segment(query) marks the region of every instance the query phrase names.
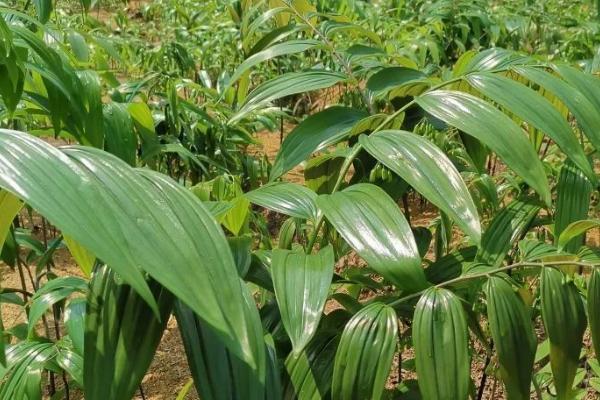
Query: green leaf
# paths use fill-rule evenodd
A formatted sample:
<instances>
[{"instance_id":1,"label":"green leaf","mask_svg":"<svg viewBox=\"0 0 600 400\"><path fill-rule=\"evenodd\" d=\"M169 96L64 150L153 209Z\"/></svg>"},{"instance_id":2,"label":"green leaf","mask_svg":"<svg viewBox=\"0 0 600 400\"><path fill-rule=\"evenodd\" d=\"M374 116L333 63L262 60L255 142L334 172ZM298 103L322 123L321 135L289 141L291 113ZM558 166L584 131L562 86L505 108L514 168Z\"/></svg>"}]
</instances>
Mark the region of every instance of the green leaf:
<instances>
[{"instance_id":1,"label":"green leaf","mask_svg":"<svg viewBox=\"0 0 600 400\"><path fill-rule=\"evenodd\" d=\"M569 243L569 242L582 234L588 230L595 228L600 226L600 219L586 219L570 223L564 230L563 230L558 238L557 244L558 248L562 251Z\"/></svg>"},{"instance_id":2,"label":"green leaf","mask_svg":"<svg viewBox=\"0 0 600 400\"><path fill-rule=\"evenodd\" d=\"M31 303L28 318L28 327L30 336L34 331L38 321L48 309L58 302L77 292L82 293L86 293L87 289L87 282L81 278L75 277L59 277L48 282L35 292L30 301Z\"/></svg>"},{"instance_id":3,"label":"green leaf","mask_svg":"<svg viewBox=\"0 0 600 400\"><path fill-rule=\"evenodd\" d=\"M302 252L278 249L273 250L271 266L274 288L283 324L291 340L294 352L298 353L302 351L316 332L327 298L333 274L335 260L332 246L328 246L320 250L317 254L309 255Z\"/></svg>"},{"instance_id":4,"label":"green leaf","mask_svg":"<svg viewBox=\"0 0 600 400\"><path fill-rule=\"evenodd\" d=\"M577 370L584 332L586 328L585 311L581 297L574 283L566 278L564 274L555 268L547 267L542 269L540 293L542 318L550 344L550 362L558 400L564 400L571 399L573 395L572 387Z\"/></svg>"},{"instance_id":5,"label":"green leaf","mask_svg":"<svg viewBox=\"0 0 600 400\"><path fill-rule=\"evenodd\" d=\"M333 373L332 388L332 399L351 400L371 399L376 400L381 398L388 377L397 343L398 327L397 317L393 308L381 303L373 303L356 313L345 326L336 354Z\"/></svg>"},{"instance_id":6,"label":"green leaf","mask_svg":"<svg viewBox=\"0 0 600 400\"><path fill-rule=\"evenodd\" d=\"M414 69L403 67L388 67L380 70L368 78L367 88L377 96L381 96L387 93L394 88L402 87L408 84L422 83L426 81L427 77L423 72Z\"/></svg>"},{"instance_id":7,"label":"green leaf","mask_svg":"<svg viewBox=\"0 0 600 400\"><path fill-rule=\"evenodd\" d=\"M91 400L111 399L118 400L128 400L132 398L153 359L173 306L174 296L155 281L149 282L149 286L158 303L160 320L154 315L153 311L143 299L129 286L117 282L118 277L106 266L99 266L94 272L90 287L85 323L84 358L84 386L85 398Z\"/></svg>"},{"instance_id":8,"label":"green leaf","mask_svg":"<svg viewBox=\"0 0 600 400\"><path fill-rule=\"evenodd\" d=\"M87 302L85 298L77 298L70 301L65 310L64 315L64 323L74 348L80 355L84 355L85 319Z\"/></svg>"},{"instance_id":9,"label":"green leaf","mask_svg":"<svg viewBox=\"0 0 600 400\"><path fill-rule=\"evenodd\" d=\"M319 194L327 194L332 192L334 188L344 162L346 155L344 151L336 151L336 152L324 154L310 159L306 164L304 170L305 185L310 189Z\"/></svg>"},{"instance_id":10,"label":"green leaf","mask_svg":"<svg viewBox=\"0 0 600 400\"><path fill-rule=\"evenodd\" d=\"M249 94L240 108L229 120L229 125L237 122L249 113L263 107L274 100L291 95L330 87L345 80L347 77L343 74L321 70L314 70L302 72L294 72L281 75L260 85Z\"/></svg>"},{"instance_id":11,"label":"green leaf","mask_svg":"<svg viewBox=\"0 0 600 400\"><path fill-rule=\"evenodd\" d=\"M56 349L53 343L49 343L32 341L23 341L8 347L6 356L8 368L1 373L2 385L0 385L0 399L4 400L21 399L34 400L42 398L42 392L41 383L44 366L50 359L56 355Z\"/></svg>"},{"instance_id":12,"label":"green leaf","mask_svg":"<svg viewBox=\"0 0 600 400\"><path fill-rule=\"evenodd\" d=\"M589 210L593 185L577 167L570 162L566 162L561 168L556 189L557 194L556 207L554 218L555 222L553 234L556 242L562 233L570 223L587 218ZM581 235L574 240L570 240L565 246L565 251L575 254L583 244L584 237Z\"/></svg>"},{"instance_id":13,"label":"green leaf","mask_svg":"<svg viewBox=\"0 0 600 400\"><path fill-rule=\"evenodd\" d=\"M251 261L251 253L253 242L253 238L249 235L243 235L245 236L228 237L227 240L229 245L240 277L244 277L249 269Z\"/></svg>"},{"instance_id":14,"label":"green leaf","mask_svg":"<svg viewBox=\"0 0 600 400\"><path fill-rule=\"evenodd\" d=\"M105 150L117 156L132 166L136 166L137 138L134 130L134 126L126 105L117 103L109 103L104 106L104 120L106 136L105 139Z\"/></svg>"},{"instance_id":15,"label":"green leaf","mask_svg":"<svg viewBox=\"0 0 600 400\"><path fill-rule=\"evenodd\" d=\"M67 235L63 235L63 240L69 250L71 254L86 277L90 277L96 258L91 252L81 245L74 239Z\"/></svg>"},{"instance_id":16,"label":"green leaf","mask_svg":"<svg viewBox=\"0 0 600 400\"><path fill-rule=\"evenodd\" d=\"M374 157L392 171L396 173L430 201L446 213L469 235L475 243L479 243L481 236L481 229L477 209L465 184L456 168L444 153L427 139L409 132L388 130L377 132L369 136L361 136L359 140L363 147Z\"/></svg>"},{"instance_id":17,"label":"green leaf","mask_svg":"<svg viewBox=\"0 0 600 400\"><path fill-rule=\"evenodd\" d=\"M600 355L600 271L596 268L594 268L589 279L587 295L587 306L590 330L596 358Z\"/></svg>"},{"instance_id":18,"label":"green leaf","mask_svg":"<svg viewBox=\"0 0 600 400\"><path fill-rule=\"evenodd\" d=\"M44 24L48 21L51 13L52 13L53 7L52 0L34 0L33 2L36 9L39 21Z\"/></svg>"},{"instance_id":19,"label":"green leaf","mask_svg":"<svg viewBox=\"0 0 600 400\"><path fill-rule=\"evenodd\" d=\"M459 298L446 289L430 288L422 295L416 307L413 320L412 333L419 387L424 400L466 400L469 394L470 372L470 367L468 347L468 334L466 318Z\"/></svg>"},{"instance_id":20,"label":"green leaf","mask_svg":"<svg viewBox=\"0 0 600 400\"><path fill-rule=\"evenodd\" d=\"M264 371L256 371L229 350L220 339L218 334L198 318L191 309L179 301L175 302L175 313L185 349L189 367L198 393L203 400L234 400L242 397L249 400L274 400L282 398L279 393L280 389L279 378L273 371L276 367L272 359L269 359L268 367L272 373L268 374L266 382L260 375L264 375ZM258 327L256 334L262 333L262 328ZM267 351L263 341L262 351ZM249 303L247 307L254 307L254 303Z\"/></svg>"},{"instance_id":21,"label":"green leaf","mask_svg":"<svg viewBox=\"0 0 600 400\"><path fill-rule=\"evenodd\" d=\"M302 39L298 40L291 40L283 42L284 43L275 44L261 51L251 55L238 66L228 83L229 86L236 82L244 73L256 65L265 61L284 55L299 53L301 53L321 45L320 41L308 39Z\"/></svg>"},{"instance_id":22,"label":"green leaf","mask_svg":"<svg viewBox=\"0 0 600 400\"><path fill-rule=\"evenodd\" d=\"M245 194L246 198L251 202L260 206L279 213L297 218L317 220L319 213L316 204L317 195L311 190L299 184L284 182L275 182L263 186Z\"/></svg>"},{"instance_id":23,"label":"green leaf","mask_svg":"<svg viewBox=\"0 0 600 400\"><path fill-rule=\"evenodd\" d=\"M23 206L22 201L8 192L0 189L0 210L3 210L0 214L0 249L1 249L5 241L11 227L14 219L17 215Z\"/></svg>"},{"instance_id":24,"label":"green leaf","mask_svg":"<svg viewBox=\"0 0 600 400\"><path fill-rule=\"evenodd\" d=\"M487 264L493 267L499 267L502 263L511 248L522 236L540 210L540 206L534 201L527 199L515 199L498 213L494 217L492 221L482 237L482 241L476 257L475 261Z\"/></svg>"},{"instance_id":25,"label":"green leaf","mask_svg":"<svg viewBox=\"0 0 600 400\"><path fill-rule=\"evenodd\" d=\"M369 115L363 111L347 107L334 106L309 116L298 125L292 131L284 140L273 165L270 176L271 182L289 171L308 158L313 153L324 149L339 142L345 138L357 122Z\"/></svg>"},{"instance_id":26,"label":"green leaf","mask_svg":"<svg viewBox=\"0 0 600 400\"><path fill-rule=\"evenodd\" d=\"M509 400L517 399L526 400L530 399L530 388L537 342L531 319L531 313L507 281L498 277L491 277L486 284L487 310L489 324L500 367L500 374L505 385Z\"/></svg>"},{"instance_id":27,"label":"green leaf","mask_svg":"<svg viewBox=\"0 0 600 400\"><path fill-rule=\"evenodd\" d=\"M528 87L511 79L491 73L469 74L466 79L470 84L486 96L520 118L538 129L554 140L560 149L577 165L593 183L596 179L593 170L576 136L567 121L547 99Z\"/></svg>"},{"instance_id":28,"label":"green leaf","mask_svg":"<svg viewBox=\"0 0 600 400\"><path fill-rule=\"evenodd\" d=\"M596 108L592 102L578 90L577 86L580 85L586 86L584 82L578 84L573 80L578 78L576 74L568 83L558 77L537 68L527 67L514 67L513 70L524 77L549 91L561 101L575 117L578 123L595 148L600 150L600 119L600 115L596 112ZM595 105L600 107L600 99Z\"/></svg>"},{"instance_id":29,"label":"green leaf","mask_svg":"<svg viewBox=\"0 0 600 400\"><path fill-rule=\"evenodd\" d=\"M317 203L329 221L354 250L368 263L371 268L393 283L400 289L404 291L415 292L428 286L424 272L420 265L420 256L410 227L397 205L384 191L375 185L367 184L356 184L340 192L330 195L322 195L318 197Z\"/></svg>"},{"instance_id":30,"label":"green leaf","mask_svg":"<svg viewBox=\"0 0 600 400\"><path fill-rule=\"evenodd\" d=\"M417 103L432 115L476 138L485 144L492 150L527 183L538 193L546 204L550 206L551 198L548 183L542 164L527 137L520 128L510 118L494 107L482 100L472 95L456 91L436 90L427 93L416 98Z\"/></svg>"},{"instance_id":31,"label":"green leaf","mask_svg":"<svg viewBox=\"0 0 600 400\"><path fill-rule=\"evenodd\" d=\"M196 196L167 177L147 170L136 170L117 158L98 149L73 147L60 150L40 140L20 132L4 130L0 132L0 185L24 200L67 235L72 237L113 268L125 282L133 287L158 314L156 303L146 282L143 271L147 272L178 298L183 301L220 334L231 350L251 364L258 365L263 355L252 348L258 339L252 338L254 326L260 323L256 310L248 311L246 305L250 295L240 279L225 237L220 227Z\"/></svg>"}]
</instances>

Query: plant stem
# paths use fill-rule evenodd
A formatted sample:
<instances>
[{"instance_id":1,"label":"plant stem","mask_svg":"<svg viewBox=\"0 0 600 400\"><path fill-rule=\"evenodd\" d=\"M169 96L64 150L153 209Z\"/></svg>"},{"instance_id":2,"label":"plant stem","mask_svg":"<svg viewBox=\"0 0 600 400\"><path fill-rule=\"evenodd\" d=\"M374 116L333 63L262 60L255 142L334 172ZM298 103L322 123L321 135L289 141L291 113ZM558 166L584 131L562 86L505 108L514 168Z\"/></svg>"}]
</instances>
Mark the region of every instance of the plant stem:
<instances>
[{"instance_id":1,"label":"plant stem","mask_svg":"<svg viewBox=\"0 0 600 400\"><path fill-rule=\"evenodd\" d=\"M442 288L453 284L480 278L488 277L499 272L507 271L512 269L529 267L534 268L569 266L592 267L590 268L600 267L600 263L590 263L574 261L556 261L547 263L541 262L521 262L508 265L484 272L468 275L460 276L411 294L400 298L388 304L392 307L412 299L420 297L423 293L432 288Z\"/></svg>"}]
</instances>

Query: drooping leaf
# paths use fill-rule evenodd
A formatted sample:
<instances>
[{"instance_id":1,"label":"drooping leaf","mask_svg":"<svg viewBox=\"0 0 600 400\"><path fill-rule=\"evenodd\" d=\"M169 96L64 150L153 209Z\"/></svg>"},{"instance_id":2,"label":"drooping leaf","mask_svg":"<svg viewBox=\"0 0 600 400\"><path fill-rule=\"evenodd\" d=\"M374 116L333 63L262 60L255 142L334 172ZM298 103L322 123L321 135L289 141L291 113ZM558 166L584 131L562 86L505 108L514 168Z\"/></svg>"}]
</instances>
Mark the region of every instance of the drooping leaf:
<instances>
[{"instance_id":1,"label":"drooping leaf","mask_svg":"<svg viewBox=\"0 0 600 400\"><path fill-rule=\"evenodd\" d=\"M419 388L424 400L466 400L469 394L470 366L468 348L468 334L466 318L460 301L453 293L445 289L430 288L422 295L416 307L413 320L412 333Z\"/></svg>"},{"instance_id":2,"label":"drooping leaf","mask_svg":"<svg viewBox=\"0 0 600 400\"><path fill-rule=\"evenodd\" d=\"M335 357L332 384L332 399L350 400L371 399L376 400L381 398L390 369L397 342L398 328L397 316L394 309L382 303L373 303L356 313L345 326Z\"/></svg>"},{"instance_id":3,"label":"drooping leaf","mask_svg":"<svg viewBox=\"0 0 600 400\"><path fill-rule=\"evenodd\" d=\"M34 400L42 398L42 390L41 386L42 374L45 364L56 355L56 349L53 343L33 341L23 341L8 347L6 356L7 362L7 368L0 373L0 379L2 379L2 385L0 385L0 399L4 400L21 399Z\"/></svg>"},{"instance_id":4,"label":"drooping leaf","mask_svg":"<svg viewBox=\"0 0 600 400\"><path fill-rule=\"evenodd\" d=\"M381 96L387 93L394 88L402 87L408 84L423 83L427 77L423 72L414 69L403 67L388 67L381 70L370 76L367 82L367 88L378 96Z\"/></svg>"},{"instance_id":5,"label":"drooping leaf","mask_svg":"<svg viewBox=\"0 0 600 400\"><path fill-rule=\"evenodd\" d=\"M542 164L528 139L521 129L510 118L494 107L482 100L472 95L456 91L436 90L427 93L416 98L417 103L428 112L436 117L474 137L484 143L492 150L512 169L541 196L542 200L548 205L552 202L547 179Z\"/></svg>"},{"instance_id":6,"label":"drooping leaf","mask_svg":"<svg viewBox=\"0 0 600 400\"><path fill-rule=\"evenodd\" d=\"M290 40L277 44L275 44L265 49L250 56L239 65L230 79L228 85L231 85L235 82L247 71L256 65L265 61L284 55L300 53L319 46L321 42L309 39L301 39L299 40Z\"/></svg>"},{"instance_id":7,"label":"drooping leaf","mask_svg":"<svg viewBox=\"0 0 600 400\"><path fill-rule=\"evenodd\" d=\"M564 400L571 399L574 393L572 388L579 362L579 357L582 345L583 335L587 325L583 303L580 295L574 283L570 280L560 271L554 268L547 267L542 269L540 293L542 318L550 344L550 362L558 400Z\"/></svg>"},{"instance_id":8,"label":"drooping leaf","mask_svg":"<svg viewBox=\"0 0 600 400\"><path fill-rule=\"evenodd\" d=\"M221 229L200 201L189 191L163 175L145 170L135 170L119 159L97 149L73 147L60 150L28 135L14 131L1 130L0 135L0 186L20 197L47 218L64 233L71 236L114 269L126 283L132 286L158 314L156 302L148 287L141 269L147 272L191 308L220 334L231 350L251 364L260 365L263 352L257 354L252 348L259 338L251 339L256 324L260 325L256 310L248 311L245 305L250 294L240 280L229 248Z\"/></svg>"},{"instance_id":9,"label":"drooping leaf","mask_svg":"<svg viewBox=\"0 0 600 400\"><path fill-rule=\"evenodd\" d=\"M230 118L229 123L232 124L240 120L249 113L263 107L274 100L291 95L330 87L345 80L347 77L343 74L321 70L313 70L302 72L293 72L281 75L262 84L256 88L248 95L238 111Z\"/></svg>"},{"instance_id":10,"label":"drooping leaf","mask_svg":"<svg viewBox=\"0 0 600 400\"><path fill-rule=\"evenodd\" d=\"M65 299L72 294L77 292L85 294L87 290L87 282L80 278L72 276L67 276L54 279L48 282L35 292L33 296L30 300L31 304L28 317L28 326L30 335L35 330L37 322L44 314L49 309L56 303Z\"/></svg>"},{"instance_id":11,"label":"drooping leaf","mask_svg":"<svg viewBox=\"0 0 600 400\"><path fill-rule=\"evenodd\" d=\"M528 400L530 396L530 389L537 342L531 319L531 313L507 281L499 277L491 277L486 284L487 313L495 350L497 354L500 368L500 374L505 385L509 400Z\"/></svg>"},{"instance_id":12,"label":"drooping leaf","mask_svg":"<svg viewBox=\"0 0 600 400\"><path fill-rule=\"evenodd\" d=\"M584 173L593 183L596 179L593 170L582 148L567 121L548 100L531 89L511 79L491 73L469 74L466 79L473 87L477 88L480 92L544 133L555 142L558 146Z\"/></svg>"},{"instance_id":13,"label":"drooping leaf","mask_svg":"<svg viewBox=\"0 0 600 400\"><path fill-rule=\"evenodd\" d=\"M291 340L294 353L301 352L316 332L325 304L333 275L333 269L335 261L332 247L328 246L313 255L308 255L302 252L278 249L273 250L272 256L271 267L274 288L283 324Z\"/></svg>"},{"instance_id":14,"label":"drooping leaf","mask_svg":"<svg viewBox=\"0 0 600 400\"><path fill-rule=\"evenodd\" d=\"M600 118L593 103L577 89L577 85L573 85L574 81L568 83L556 76L537 68L527 67L514 67L513 70L524 77L549 91L564 103L569 110L575 117L578 123L595 148L600 148L600 132L598 128L600 125Z\"/></svg>"},{"instance_id":15,"label":"drooping leaf","mask_svg":"<svg viewBox=\"0 0 600 400\"><path fill-rule=\"evenodd\" d=\"M402 178L434 204L447 214L469 235L475 243L479 243L481 235L481 229L477 209L463 180L453 164L441 150L424 138L409 132L388 130L375 133L369 136L360 136L360 142L367 151L379 161Z\"/></svg>"},{"instance_id":16,"label":"drooping leaf","mask_svg":"<svg viewBox=\"0 0 600 400\"><path fill-rule=\"evenodd\" d=\"M420 265L420 256L410 227L394 201L379 187L369 184L356 184L340 192L330 195L322 195L318 197L317 203L329 221L340 234L369 265L373 269L404 291L418 291L428 286L424 272Z\"/></svg>"},{"instance_id":17,"label":"drooping leaf","mask_svg":"<svg viewBox=\"0 0 600 400\"><path fill-rule=\"evenodd\" d=\"M313 153L324 149L328 146L333 145L344 139L356 123L369 115L363 111L346 107L334 106L312 115L303 120L284 140L275 160L270 176L271 181L275 180L292 169L305 160Z\"/></svg>"},{"instance_id":18,"label":"drooping leaf","mask_svg":"<svg viewBox=\"0 0 600 400\"><path fill-rule=\"evenodd\" d=\"M280 213L297 218L317 220L319 214L316 205L316 201L317 195L311 190L301 185L287 182L269 183L268 184L245 194L249 201L255 204Z\"/></svg>"}]
</instances>

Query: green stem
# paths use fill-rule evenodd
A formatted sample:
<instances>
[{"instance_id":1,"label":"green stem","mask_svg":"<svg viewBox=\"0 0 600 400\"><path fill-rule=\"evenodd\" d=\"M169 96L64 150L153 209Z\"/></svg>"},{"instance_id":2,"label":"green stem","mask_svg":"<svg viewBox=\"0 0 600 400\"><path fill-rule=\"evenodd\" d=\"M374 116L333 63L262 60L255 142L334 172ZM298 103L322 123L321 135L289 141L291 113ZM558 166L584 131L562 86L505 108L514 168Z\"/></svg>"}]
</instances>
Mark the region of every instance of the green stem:
<instances>
[{"instance_id":1,"label":"green stem","mask_svg":"<svg viewBox=\"0 0 600 400\"><path fill-rule=\"evenodd\" d=\"M388 304L392 307L412 299L420 297L423 293L432 288L442 288L454 284L475 279L487 277L497 273L518 268L529 267L537 268L566 266L595 267L600 267L600 264L596 263L590 263L574 261L557 261L548 263L538 262L521 262L501 267L485 272L462 276L449 280L406 296L400 298Z\"/></svg>"}]
</instances>

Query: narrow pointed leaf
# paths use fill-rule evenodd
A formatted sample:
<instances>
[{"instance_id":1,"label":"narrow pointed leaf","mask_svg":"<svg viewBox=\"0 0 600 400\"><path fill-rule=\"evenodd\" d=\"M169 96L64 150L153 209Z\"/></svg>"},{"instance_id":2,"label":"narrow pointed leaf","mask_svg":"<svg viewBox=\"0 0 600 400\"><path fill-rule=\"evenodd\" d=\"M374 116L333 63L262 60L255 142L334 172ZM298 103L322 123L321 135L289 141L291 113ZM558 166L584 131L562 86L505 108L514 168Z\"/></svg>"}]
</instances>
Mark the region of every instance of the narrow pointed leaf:
<instances>
[{"instance_id":1,"label":"narrow pointed leaf","mask_svg":"<svg viewBox=\"0 0 600 400\"><path fill-rule=\"evenodd\" d=\"M369 115L363 111L347 107L333 106L306 118L285 138L275 160L270 176L271 181L275 180L309 158L312 153L322 150L329 146L337 143L346 137L357 122Z\"/></svg>"},{"instance_id":2,"label":"narrow pointed leaf","mask_svg":"<svg viewBox=\"0 0 600 400\"><path fill-rule=\"evenodd\" d=\"M352 317L344 329L336 354L334 366L332 385L332 400L351 400L370 399L377 400L381 398L390 370L397 342L398 326L396 312L390 307L381 303L374 303L361 310Z\"/></svg>"},{"instance_id":3,"label":"narrow pointed leaf","mask_svg":"<svg viewBox=\"0 0 600 400\"><path fill-rule=\"evenodd\" d=\"M530 389L537 342L531 319L531 313L506 280L498 277L491 277L487 284L486 291L488 320L500 368L500 375L505 385L509 400L528 400L530 396Z\"/></svg>"},{"instance_id":4,"label":"narrow pointed leaf","mask_svg":"<svg viewBox=\"0 0 600 400\"><path fill-rule=\"evenodd\" d=\"M232 116L229 122L230 124L238 121L249 113L267 105L274 100L291 95L321 89L327 88L343 81L348 77L339 73L322 70L313 70L302 72L294 72L281 75L262 84L252 91L247 97L241 107L236 114Z\"/></svg>"},{"instance_id":5,"label":"narrow pointed leaf","mask_svg":"<svg viewBox=\"0 0 600 400\"><path fill-rule=\"evenodd\" d=\"M430 201L451 217L477 244L480 240L481 230L477 209L466 186L459 173L452 163L440 149L424 138L409 132L388 130L375 133L369 136L363 136L359 138L362 145L371 155L391 170L396 173Z\"/></svg>"},{"instance_id":6,"label":"narrow pointed leaf","mask_svg":"<svg viewBox=\"0 0 600 400\"><path fill-rule=\"evenodd\" d=\"M451 125L478 139L492 150L512 169L539 194L544 202L549 205L551 201L550 192L547 179L541 162L524 132L511 119L496 108L482 100L472 95L456 91L436 90L425 94L416 98L417 103L429 113Z\"/></svg>"},{"instance_id":7,"label":"narrow pointed leaf","mask_svg":"<svg viewBox=\"0 0 600 400\"><path fill-rule=\"evenodd\" d=\"M550 362L558 400L565 400L570 399L575 395L572 387L579 363L580 352L582 347L583 335L587 325L583 303L580 294L572 281L568 280L562 272L554 268L547 267L542 269L540 293L542 318L550 344Z\"/></svg>"},{"instance_id":8,"label":"narrow pointed leaf","mask_svg":"<svg viewBox=\"0 0 600 400\"><path fill-rule=\"evenodd\" d=\"M528 87L511 79L491 73L470 74L466 79L470 84L492 100L544 133L555 142L558 146L584 173L592 181L596 180L593 170L576 136L566 120L547 99Z\"/></svg>"},{"instance_id":9,"label":"narrow pointed leaf","mask_svg":"<svg viewBox=\"0 0 600 400\"><path fill-rule=\"evenodd\" d=\"M281 318L285 328L291 340L294 352L298 353L303 350L306 345L316 332L325 304L333 275L334 259L333 247L328 246L311 256L304 253L278 249L273 250L271 266L275 293L281 314Z\"/></svg>"},{"instance_id":10,"label":"narrow pointed leaf","mask_svg":"<svg viewBox=\"0 0 600 400\"><path fill-rule=\"evenodd\" d=\"M373 269L389 280L402 290L409 291L417 291L427 287L424 271L421 267L418 249L409 225L395 202L379 187L369 184L358 184L331 195L322 195L317 199L317 203L329 221L340 234L369 265Z\"/></svg>"},{"instance_id":11,"label":"narrow pointed leaf","mask_svg":"<svg viewBox=\"0 0 600 400\"><path fill-rule=\"evenodd\" d=\"M424 293L416 306L412 328L412 333L419 387L424 400L466 400L469 394L470 368L468 349L468 335L466 318L460 301L453 293L445 289L430 288Z\"/></svg>"}]
</instances>

